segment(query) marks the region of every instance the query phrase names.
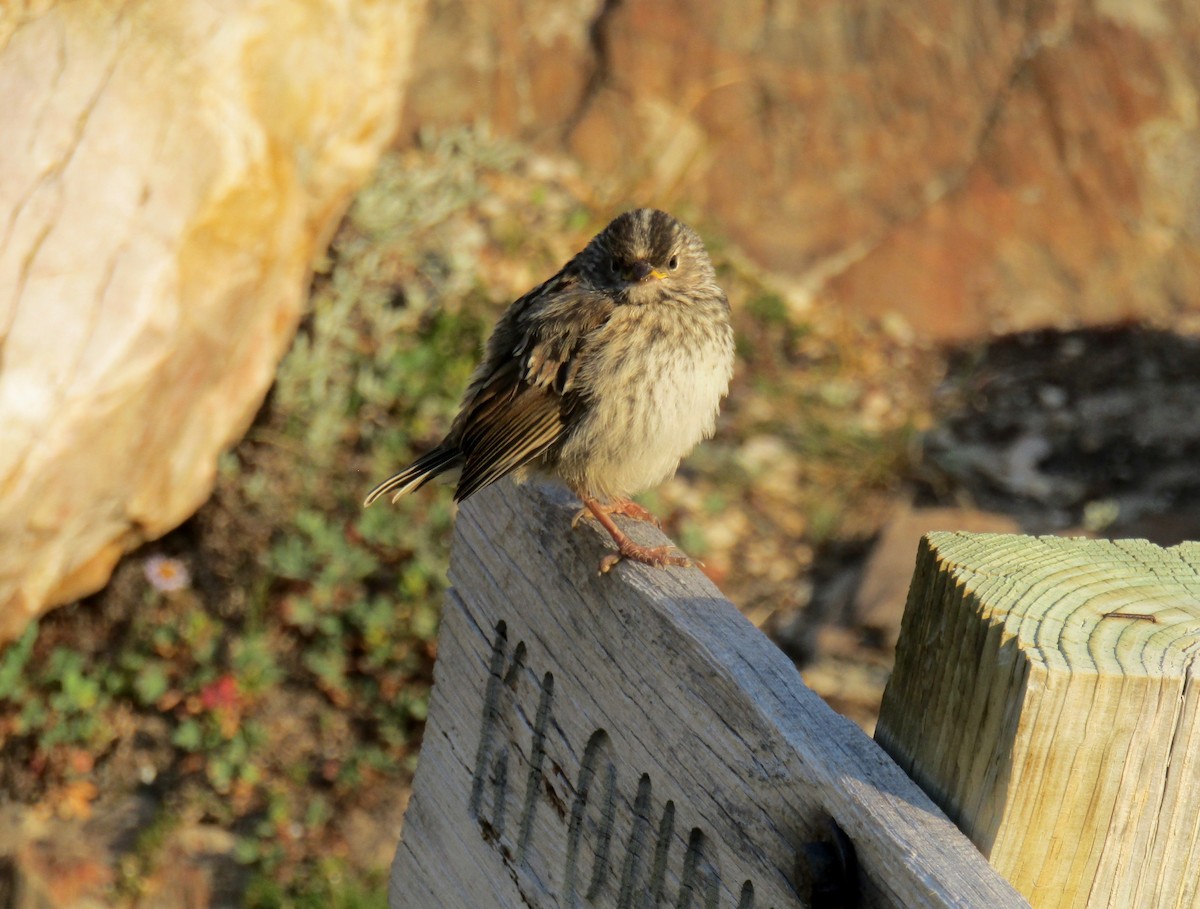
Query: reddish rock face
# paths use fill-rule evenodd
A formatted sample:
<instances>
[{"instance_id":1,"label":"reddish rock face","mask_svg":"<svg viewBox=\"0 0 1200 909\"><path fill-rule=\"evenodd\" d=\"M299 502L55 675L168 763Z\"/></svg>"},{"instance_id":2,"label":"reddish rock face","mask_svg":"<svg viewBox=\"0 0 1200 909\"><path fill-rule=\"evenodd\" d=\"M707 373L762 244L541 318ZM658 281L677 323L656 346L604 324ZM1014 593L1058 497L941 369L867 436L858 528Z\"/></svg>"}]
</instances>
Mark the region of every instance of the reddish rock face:
<instances>
[{"instance_id":1,"label":"reddish rock face","mask_svg":"<svg viewBox=\"0 0 1200 909\"><path fill-rule=\"evenodd\" d=\"M802 286L825 302L872 314L899 312L923 335L949 340L994 331L1146 319L1200 330L1200 57L1200 7L1181 1L1028 4L882 2L796 4L633 0L558 5L510 0L485 12L465 3L435 3L423 44L427 50L458 40L458 54L425 54L414 84L410 125L486 119L501 131L570 150L585 164L604 204L649 203L694 209L763 264L800 277Z\"/></svg>"}]
</instances>

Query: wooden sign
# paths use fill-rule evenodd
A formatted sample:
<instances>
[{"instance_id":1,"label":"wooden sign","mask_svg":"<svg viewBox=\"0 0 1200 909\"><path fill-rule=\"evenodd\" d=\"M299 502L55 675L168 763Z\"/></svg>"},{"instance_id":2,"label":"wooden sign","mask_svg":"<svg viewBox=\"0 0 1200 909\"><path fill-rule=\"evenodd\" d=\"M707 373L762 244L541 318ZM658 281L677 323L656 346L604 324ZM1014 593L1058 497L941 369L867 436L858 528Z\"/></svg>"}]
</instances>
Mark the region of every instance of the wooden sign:
<instances>
[{"instance_id":1,"label":"wooden sign","mask_svg":"<svg viewBox=\"0 0 1200 909\"><path fill-rule=\"evenodd\" d=\"M459 514L430 708L419 764L389 887L392 909L559 907L784 909L799 906L975 906L996 909L1026 905L928 799L869 738L805 687L791 662L745 619L698 570L657 570L623 562L606 576L596 573L608 539L588 524L570 529L577 503L565 492L504 482L471 498ZM844 848L814 848L836 825ZM641 525L634 532L647 543L660 534Z\"/></svg>"}]
</instances>

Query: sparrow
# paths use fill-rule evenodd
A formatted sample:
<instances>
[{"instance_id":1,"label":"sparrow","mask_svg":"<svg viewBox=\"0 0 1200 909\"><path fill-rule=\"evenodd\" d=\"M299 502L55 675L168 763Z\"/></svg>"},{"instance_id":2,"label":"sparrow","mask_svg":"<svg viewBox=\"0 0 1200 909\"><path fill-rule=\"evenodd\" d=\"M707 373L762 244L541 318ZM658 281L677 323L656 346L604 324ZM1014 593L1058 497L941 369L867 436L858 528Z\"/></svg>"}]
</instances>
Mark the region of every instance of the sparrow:
<instances>
[{"instance_id":1,"label":"sparrow","mask_svg":"<svg viewBox=\"0 0 1200 909\"><path fill-rule=\"evenodd\" d=\"M638 545L615 524L614 514L659 523L628 496L654 486L673 476L682 458L714 431L721 399L727 394L734 363L734 340L729 307L703 243L695 231L661 210L643 208L620 214L555 275L514 301L497 322L446 437L428 453L375 487L365 498L364 507L390 493L393 502L441 474L457 474L457 503L508 474L539 474L563 482L584 505L571 526L590 513L611 536L618 550L600 562L605 573L623 558L659 567L693 564L671 547Z\"/></svg>"}]
</instances>

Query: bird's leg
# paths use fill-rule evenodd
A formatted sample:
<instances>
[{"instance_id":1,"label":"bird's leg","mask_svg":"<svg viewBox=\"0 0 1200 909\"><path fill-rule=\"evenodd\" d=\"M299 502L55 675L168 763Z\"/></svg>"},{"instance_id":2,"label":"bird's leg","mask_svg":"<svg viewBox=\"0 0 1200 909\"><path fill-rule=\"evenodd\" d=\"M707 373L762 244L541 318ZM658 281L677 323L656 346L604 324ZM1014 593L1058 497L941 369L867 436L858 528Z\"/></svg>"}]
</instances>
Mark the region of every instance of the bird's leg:
<instances>
[{"instance_id":1,"label":"bird's leg","mask_svg":"<svg viewBox=\"0 0 1200 909\"><path fill-rule=\"evenodd\" d=\"M661 524L658 518L641 505L631 500L623 498L619 498L611 503L602 503L597 500L592 500L593 504L579 510L572 520L572 529L577 528L580 521L590 514L594 514L597 508L609 515L622 515L633 519L650 523L661 530Z\"/></svg>"},{"instance_id":2,"label":"bird's leg","mask_svg":"<svg viewBox=\"0 0 1200 909\"><path fill-rule=\"evenodd\" d=\"M693 564L686 556L675 555L671 546L650 547L636 543L623 532L612 519L610 515L613 511L610 506L605 506L591 496L581 495L581 499L586 509L592 513L600 524L610 535L618 547L618 553L606 555L601 561L599 568L601 573L606 573L623 558L639 562L656 567L671 565L686 567Z\"/></svg>"}]
</instances>

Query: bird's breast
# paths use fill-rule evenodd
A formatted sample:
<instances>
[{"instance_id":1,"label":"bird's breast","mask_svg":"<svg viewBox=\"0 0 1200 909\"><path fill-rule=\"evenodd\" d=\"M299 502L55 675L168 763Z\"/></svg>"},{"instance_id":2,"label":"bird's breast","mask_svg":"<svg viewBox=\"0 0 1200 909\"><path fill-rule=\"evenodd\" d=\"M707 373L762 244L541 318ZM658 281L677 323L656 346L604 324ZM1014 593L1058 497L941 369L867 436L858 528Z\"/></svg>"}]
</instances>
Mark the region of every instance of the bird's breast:
<instances>
[{"instance_id":1,"label":"bird's breast","mask_svg":"<svg viewBox=\"0 0 1200 909\"><path fill-rule=\"evenodd\" d=\"M558 471L569 484L603 496L628 495L659 483L674 474L679 462L700 440L712 435L721 398L727 393L733 365L733 339L724 310L709 312L709 318L699 319L673 309L650 307L620 309L581 353L585 358L576 379L577 389L586 395L588 404L560 451Z\"/></svg>"}]
</instances>

